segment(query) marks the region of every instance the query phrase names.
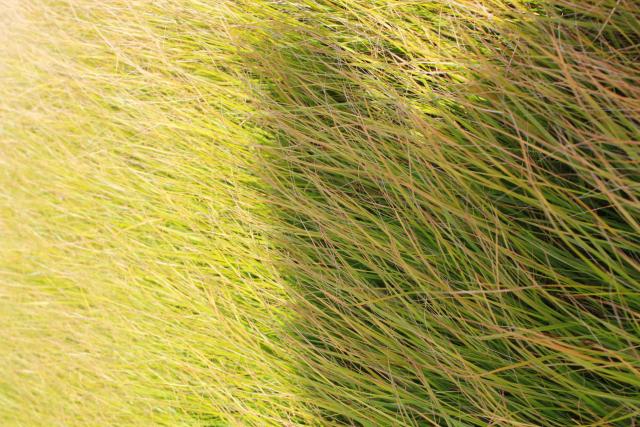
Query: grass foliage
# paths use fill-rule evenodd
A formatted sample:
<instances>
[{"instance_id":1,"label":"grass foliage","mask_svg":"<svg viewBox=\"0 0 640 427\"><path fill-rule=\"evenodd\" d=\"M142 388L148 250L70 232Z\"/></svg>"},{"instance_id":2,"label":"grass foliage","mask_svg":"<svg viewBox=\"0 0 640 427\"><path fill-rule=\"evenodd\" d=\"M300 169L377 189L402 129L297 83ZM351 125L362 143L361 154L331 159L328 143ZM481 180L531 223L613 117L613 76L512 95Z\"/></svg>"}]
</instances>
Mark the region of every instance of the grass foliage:
<instances>
[{"instance_id":1,"label":"grass foliage","mask_svg":"<svg viewBox=\"0 0 640 427\"><path fill-rule=\"evenodd\" d=\"M405 0L248 0L188 1L1 0L0 132L0 422L9 426L161 425L174 426L578 426L629 426L640 416L640 6L636 0L489 0L429 1Z\"/></svg>"}]
</instances>

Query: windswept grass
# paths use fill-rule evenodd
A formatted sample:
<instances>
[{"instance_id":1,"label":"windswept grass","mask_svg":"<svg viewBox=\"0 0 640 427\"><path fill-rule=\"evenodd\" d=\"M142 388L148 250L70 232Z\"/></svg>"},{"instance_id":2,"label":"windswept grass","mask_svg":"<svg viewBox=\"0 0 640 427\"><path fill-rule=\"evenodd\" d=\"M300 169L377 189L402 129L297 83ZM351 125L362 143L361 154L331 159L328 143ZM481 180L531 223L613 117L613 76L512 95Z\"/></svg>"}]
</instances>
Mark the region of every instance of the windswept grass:
<instances>
[{"instance_id":1,"label":"windswept grass","mask_svg":"<svg viewBox=\"0 0 640 427\"><path fill-rule=\"evenodd\" d=\"M288 384L288 353L268 351L285 317L286 297L271 259L260 218L266 210L253 175L255 134L236 124L250 114L238 80L219 70L230 55L221 25L222 12L216 4L195 9L166 4L86 1L29 3L20 7L22 29L16 28L5 49L10 50L1 86L2 218L0 328L0 424L7 426L132 425L284 425L309 419L299 406L295 384Z\"/></svg>"},{"instance_id":2,"label":"windswept grass","mask_svg":"<svg viewBox=\"0 0 640 427\"><path fill-rule=\"evenodd\" d=\"M5 2L0 89L0 410L2 425L131 425L592 426L635 426L640 410L640 6L635 0L461 1L366 0L163 2L117 0L103 3L92 0Z\"/></svg>"}]
</instances>

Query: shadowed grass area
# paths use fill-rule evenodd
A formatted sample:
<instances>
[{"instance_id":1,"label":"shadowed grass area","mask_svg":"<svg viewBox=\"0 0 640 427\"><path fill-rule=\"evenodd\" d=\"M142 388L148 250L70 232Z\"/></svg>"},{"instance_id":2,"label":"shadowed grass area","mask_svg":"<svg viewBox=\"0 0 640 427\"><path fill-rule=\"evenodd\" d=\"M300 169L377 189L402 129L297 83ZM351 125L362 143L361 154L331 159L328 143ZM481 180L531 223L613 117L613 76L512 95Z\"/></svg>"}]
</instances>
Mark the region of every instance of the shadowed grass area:
<instances>
[{"instance_id":1,"label":"shadowed grass area","mask_svg":"<svg viewBox=\"0 0 640 427\"><path fill-rule=\"evenodd\" d=\"M6 19L0 74L0 240L0 421L8 425L222 425L503 426L634 425L640 412L640 162L640 5L634 1L435 1L371 0L164 2L31 1L20 5L5 1Z\"/></svg>"},{"instance_id":2,"label":"shadowed grass area","mask_svg":"<svg viewBox=\"0 0 640 427\"><path fill-rule=\"evenodd\" d=\"M339 415L342 422L366 425L630 425L639 411L638 316L639 247L638 231L638 121L639 115L637 10L629 3L605 5L486 2L441 3L436 2L331 2L273 10L262 32L251 32L250 71L263 86L257 104L277 146L266 149L266 178L283 227L279 241L287 256L282 262L297 300L299 320L292 327L308 392L327 413Z\"/></svg>"}]
</instances>

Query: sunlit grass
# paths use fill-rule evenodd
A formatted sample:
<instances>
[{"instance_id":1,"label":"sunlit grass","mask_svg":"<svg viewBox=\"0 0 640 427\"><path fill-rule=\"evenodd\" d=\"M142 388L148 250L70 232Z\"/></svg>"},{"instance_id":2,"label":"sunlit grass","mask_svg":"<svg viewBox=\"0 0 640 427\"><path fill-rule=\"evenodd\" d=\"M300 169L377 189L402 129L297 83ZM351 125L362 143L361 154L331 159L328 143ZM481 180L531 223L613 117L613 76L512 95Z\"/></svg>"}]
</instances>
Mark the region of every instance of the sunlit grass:
<instances>
[{"instance_id":1,"label":"sunlit grass","mask_svg":"<svg viewBox=\"0 0 640 427\"><path fill-rule=\"evenodd\" d=\"M255 135L236 123L249 114L237 79L216 69L231 55L219 26L223 12L215 5L193 10L141 3L34 3L22 5L23 28L16 28L5 49L10 50L2 87L2 257L2 296L0 344L0 417L2 425L279 425L301 418L295 386L287 384L287 354L272 354L264 351L284 320L286 298L270 259L260 219L265 210L253 173ZM198 54L198 42L207 49Z\"/></svg>"},{"instance_id":2,"label":"sunlit grass","mask_svg":"<svg viewBox=\"0 0 640 427\"><path fill-rule=\"evenodd\" d=\"M2 425L228 425L499 426L635 425L640 409L640 158L640 7L635 1L423 1L373 0L160 2L142 1L4 1L0 78L0 419Z\"/></svg>"}]
</instances>

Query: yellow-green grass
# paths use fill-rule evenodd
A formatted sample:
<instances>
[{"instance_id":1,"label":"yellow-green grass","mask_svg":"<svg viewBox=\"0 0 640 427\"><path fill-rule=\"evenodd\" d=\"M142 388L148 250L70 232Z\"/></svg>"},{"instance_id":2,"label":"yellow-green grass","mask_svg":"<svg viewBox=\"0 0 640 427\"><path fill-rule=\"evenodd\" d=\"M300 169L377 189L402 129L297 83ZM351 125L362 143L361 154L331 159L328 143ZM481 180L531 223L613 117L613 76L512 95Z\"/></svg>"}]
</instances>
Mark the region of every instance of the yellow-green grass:
<instances>
[{"instance_id":1,"label":"yellow-green grass","mask_svg":"<svg viewBox=\"0 0 640 427\"><path fill-rule=\"evenodd\" d=\"M640 409L640 4L633 0L479 1L366 0L66 1L4 1L0 72L0 418L2 425L147 425L224 426L228 425L501 426L635 425Z\"/></svg>"},{"instance_id":2,"label":"yellow-green grass","mask_svg":"<svg viewBox=\"0 0 640 427\"><path fill-rule=\"evenodd\" d=\"M0 425L283 425L290 420L304 420L295 385L287 384L288 354L266 353L285 316L286 295L271 263L261 218L265 210L253 176L255 136L234 120L250 115L239 82L231 76L217 70L229 55L220 5L202 5L196 9L170 3L88 2L29 2L13 9L15 25L4 44L1 104L2 213L0 341Z\"/></svg>"}]
</instances>

